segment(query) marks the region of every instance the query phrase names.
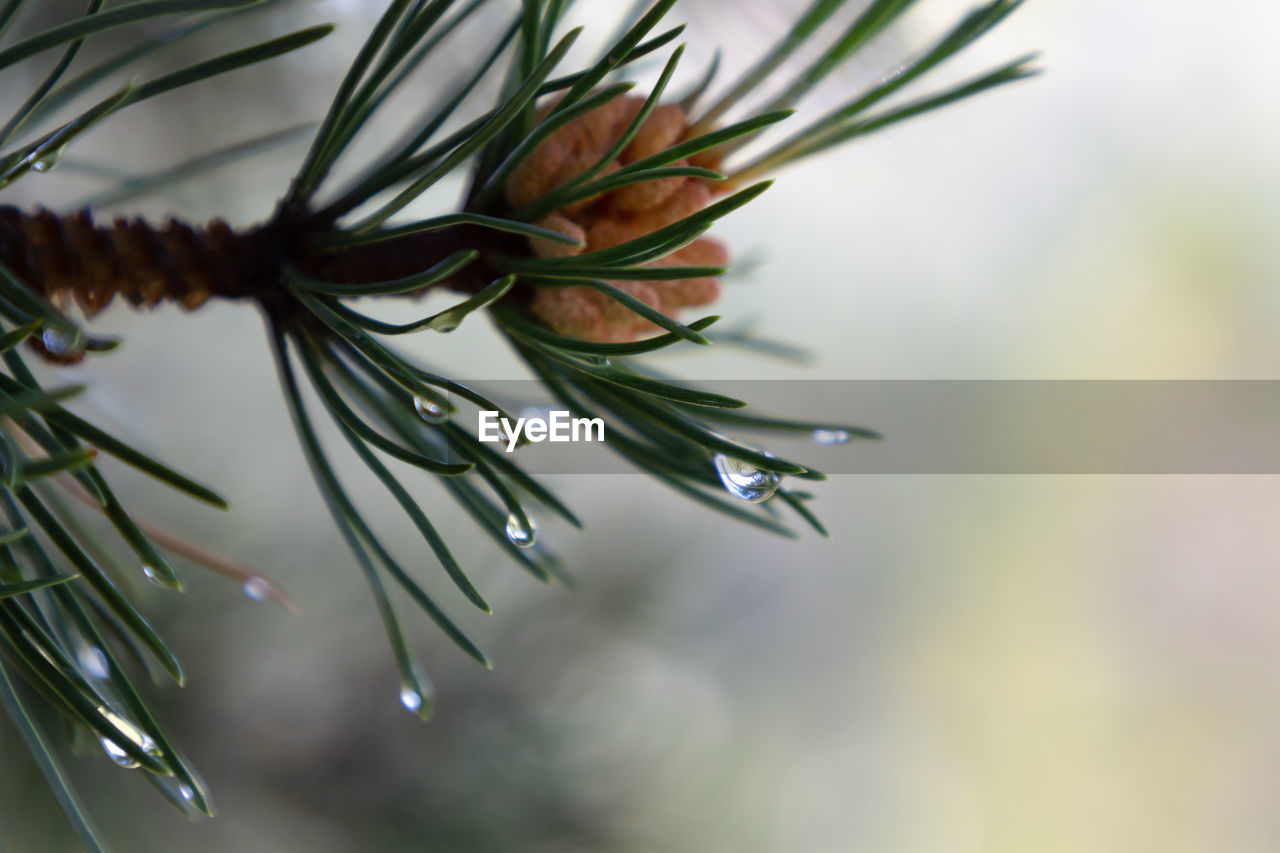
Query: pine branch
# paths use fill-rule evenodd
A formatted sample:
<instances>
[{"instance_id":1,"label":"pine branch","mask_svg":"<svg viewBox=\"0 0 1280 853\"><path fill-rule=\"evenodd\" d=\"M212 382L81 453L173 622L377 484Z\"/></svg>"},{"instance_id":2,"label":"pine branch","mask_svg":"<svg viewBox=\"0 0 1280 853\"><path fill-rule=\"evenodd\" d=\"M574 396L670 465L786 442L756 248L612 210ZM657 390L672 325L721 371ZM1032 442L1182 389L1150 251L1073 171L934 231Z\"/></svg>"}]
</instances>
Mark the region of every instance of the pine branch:
<instances>
[{"instance_id":1,"label":"pine branch","mask_svg":"<svg viewBox=\"0 0 1280 853\"><path fill-rule=\"evenodd\" d=\"M23 346L56 363L72 363L115 347L68 316L74 301L89 318L118 296L137 306L171 300L193 309L212 298L251 303L264 314L287 409L318 488L371 591L399 673L402 704L426 719L435 705L430 679L413 655L387 588L389 578L462 652L487 667L490 661L387 548L339 479L302 394L304 377L354 455L395 500L456 588L482 612L491 608L383 456L436 479L516 565L542 580L572 580L537 538L540 513L581 526L575 514L540 481L461 424L453 399L507 414L484 392L417 365L385 340L413 333L448 333L486 314L530 371L574 416L603 419L608 444L627 461L692 501L779 536L795 537L779 507L827 535L793 480L822 480L822 472L727 435L737 429L808 433L827 445L878 437L856 426L760 416L740 400L661 376L641 356L688 343L785 348L738 333L706 334L718 316L682 323L679 313L714 302L729 252L706 234L725 216L737 215L770 185L756 179L800 159L1030 75L1028 56L955 86L894 103L893 99L1003 21L1020 3L994 0L969 13L928 50L867 90L743 164L737 153L791 119L794 106L895 21L912 0L874 0L855 15L845 0L815 0L783 38L700 114L691 112L716 86L718 59L674 102L665 93L678 76L683 44L670 48L657 83L641 98L629 82L606 83L640 58L670 47L684 27L663 28L676 0L640 7L600 56L575 72L563 67L580 29L562 30L569 4L561 0L528 0L486 51L412 121L403 139L376 152L343 183L334 168L405 83L438 63L442 49L487 0L390 0L341 82L281 200L265 223L242 231L216 220L203 227L121 220L101 228L87 211L65 216L0 206L0 516L0 702L32 752L80 839L92 850L102 847L31 707L56 711L98 739L112 761L142 771L178 807L212 813L206 790L145 704L122 657L149 658L182 684L179 660L119 587L120 568L96 560L97 544L50 486L62 478L103 513L148 580L176 590L182 583L164 550L192 555L248 584L259 576L188 547L132 517L94 463L105 452L191 498L226 509L218 494L73 413L75 388L41 388L19 352ZM69 147L131 105L308 47L332 29L317 25L123 86L113 76L165 48L269 3L240 0L146 0L108 8L90 1L83 15L36 33L13 36L20 0L0 4L0 70L61 47L61 55L0 128L0 187L56 168ZM294 138L293 129L253 139L121 183L88 204L136 199ZM407 323L388 324L354 307L358 299L413 298L442 287L462 295L454 305ZM69 78L88 40L110 30L163 19L169 28ZM470 180L464 203L452 213L407 223L396 218L442 181L466 173ZM789 60L842 15L849 20L813 63L791 74ZM481 82L503 73L493 105L474 103ZM68 118L55 118L95 89L98 101ZM783 82L778 95L748 109L765 83Z\"/></svg>"}]
</instances>

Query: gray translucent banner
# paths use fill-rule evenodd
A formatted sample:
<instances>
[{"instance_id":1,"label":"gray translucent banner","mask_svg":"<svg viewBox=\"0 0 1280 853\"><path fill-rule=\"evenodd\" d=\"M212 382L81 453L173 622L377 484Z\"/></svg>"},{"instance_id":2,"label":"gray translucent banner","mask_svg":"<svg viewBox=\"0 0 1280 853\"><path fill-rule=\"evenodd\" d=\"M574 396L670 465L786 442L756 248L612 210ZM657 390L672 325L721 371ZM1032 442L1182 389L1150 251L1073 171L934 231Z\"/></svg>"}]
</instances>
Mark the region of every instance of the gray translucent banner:
<instances>
[{"instance_id":1,"label":"gray translucent banner","mask_svg":"<svg viewBox=\"0 0 1280 853\"><path fill-rule=\"evenodd\" d=\"M818 443L811 432L775 433L704 421L722 433L831 474L1280 474L1280 381L741 381L690 383L750 403L740 413L866 427L882 435L880 441L856 440L840 445ZM596 443L544 442L522 446L507 456L530 472L578 474L617 473L635 470L616 455ZM545 387L533 381L481 381L474 384L516 415L546 415L537 408L566 409L548 397ZM475 434L479 419L475 406L455 397L455 422ZM606 439L617 422L606 415ZM683 413L698 418L700 409L683 407Z\"/></svg>"}]
</instances>

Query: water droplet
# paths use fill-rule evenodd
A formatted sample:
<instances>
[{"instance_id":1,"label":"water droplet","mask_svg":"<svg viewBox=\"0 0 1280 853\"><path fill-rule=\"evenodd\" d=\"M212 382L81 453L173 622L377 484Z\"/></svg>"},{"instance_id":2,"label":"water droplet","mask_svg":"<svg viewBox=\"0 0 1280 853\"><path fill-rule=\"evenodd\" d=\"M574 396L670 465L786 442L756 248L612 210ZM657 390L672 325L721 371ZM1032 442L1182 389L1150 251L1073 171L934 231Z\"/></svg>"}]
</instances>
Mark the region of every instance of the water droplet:
<instances>
[{"instance_id":1,"label":"water droplet","mask_svg":"<svg viewBox=\"0 0 1280 853\"><path fill-rule=\"evenodd\" d=\"M812 434L812 440L816 443L822 445L841 445L849 443L853 437L848 431L844 430L815 429Z\"/></svg>"},{"instance_id":2,"label":"water droplet","mask_svg":"<svg viewBox=\"0 0 1280 853\"><path fill-rule=\"evenodd\" d=\"M552 411L550 407L526 406L520 411L519 416L527 421L532 419L545 420L549 420L551 416Z\"/></svg>"},{"instance_id":3,"label":"water droplet","mask_svg":"<svg viewBox=\"0 0 1280 853\"><path fill-rule=\"evenodd\" d=\"M40 173L46 173L51 171L59 165L62 159L66 147L60 147L40 153L31 162L31 170Z\"/></svg>"},{"instance_id":4,"label":"water droplet","mask_svg":"<svg viewBox=\"0 0 1280 853\"><path fill-rule=\"evenodd\" d=\"M766 471L740 459L718 452L714 458L715 467L723 485L734 496L745 501L754 503L766 500L774 494L779 487L780 477L776 472Z\"/></svg>"},{"instance_id":5,"label":"water droplet","mask_svg":"<svg viewBox=\"0 0 1280 853\"><path fill-rule=\"evenodd\" d=\"M149 582L156 586L171 590L182 592L181 585L168 576L162 574L154 567L148 564L143 564L142 569L143 573Z\"/></svg>"},{"instance_id":6,"label":"water droplet","mask_svg":"<svg viewBox=\"0 0 1280 853\"><path fill-rule=\"evenodd\" d=\"M195 791L191 786L185 783L179 783L178 788L178 793L183 800L187 802L193 802L195 795Z\"/></svg>"},{"instance_id":7,"label":"water droplet","mask_svg":"<svg viewBox=\"0 0 1280 853\"><path fill-rule=\"evenodd\" d=\"M443 424L449 419L449 412L445 407L434 401L420 396L414 396L414 407L420 417L429 424Z\"/></svg>"},{"instance_id":8,"label":"water droplet","mask_svg":"<svg viewBox=\"0 0 1280 853\"><path fill-rule=\"evenodd\" d=\"M242 589L244 595L254 601L264 601L270 596L271 590L271 584L265 579L256 575L250 577L243 582Z\"/></svg>"},{"instance_id":9,"label":"water droplet","mask_svg":"<svg viewBox=\"0 0 1280 853\"><path fill-rule=\"evenodd\" d=\"M411 712L418 713L422 706L423 702L423 698L420 692L416 688L406 684L400 689L400 700L402 705Z\"/></svg>"},{"instance_id":10,"label":"water droplet","mask_svg":"<svg viewBox=\"0 0 1280 853\"><path fill-rule=\"evenodd\" d=\"M161 752L152 738L134 725L104 706L98 706L97 711L121 736L140 748L149 755L160 756ZM110 759L119 766L127 768L138 768L139 762L127 753L116 740L103 736L99 742Z\"/></svg>"},{"instance_id":11,"label":"water droplet","mask_svg":"<svg viewBox=\"0 0 1280 853\"><path fill-rule=\"evenodd\" d=\"M460 321L451 317L448 318L442 317L432 324L431 328L439 333L446 334L454 332L460 326Z\"/></svg>"},{"instance_id":12,"label":"water droplet","mask_svg":"<svg viewBox=\"0 0 1280 853\"><path fill-rule=\"evenodd\" d=\"M77 650L77 659L84 672L92 678L103 679L109 677L109 670L108 661L103 651L96 647L85 644L80 646Z\"/></svg>"},{"instance_id":13,"label":"water droplet","mask_svg":"<svg viewBox=\"0 0 1280 853\"><path fill-rule=\"evenodd\" d=\"M401 685L399 697L403 707L423 720L430 720L434 713L433 687L430 679L415 662L412 666L412 672L404 676Z\"/></svg>"},{"instance_id":14,"label":"water droplet","mask_svg":"<svg viewBox=\"0 0 1280 853\"><path fill-rule=\"evenodd\" d=\"M510 445L513 438L513 431L507 427L506 419L500 419L498 425L498 431L501 444ZM540 410L535 407L527 407L515 417L528 419L531 414L539 418L550 417L550 409ZM514 448L522 448L530 443L527 433L522 430L514 437Z\"/></svg>"},{"instance_id":15,"label":"water droplet","mask_svg":"<svg viewBox=\"0 0 1280 853\"><path fill-rule=\"evenodd\" d=\"M100 743L107 755L113 762L122 767L129 769L138 768L140 765L138 761L130 756L124 749L111 739L102 736Z\"/></svg>"},{"instance_id":16,"label":"water droplet","mask_svg":"<svg viewBox=\"0 0 1280 853\"><path fill-rule=\"evenodd\" d=\"M84 346L84 338L80 330L73 327L59 326L48 326L43 329L41 339L44 346L54 356L75 356L83 352Z\"/></svg>"},{"instance_id":17,"label":"water droplet","mask_svg":"<svg viewBox=\"0 0 1280 853\"><path fill-rule=\"evenodd\" d=\"M137 727L105 706L98 706L97 712L118 732L149 755L158 756L162 754L155 742L148 734ZM108 739L104 738L104 747L110 755L112 751L105 746ZM113 742L112 745L119 748L118 744Z\"/></svg>"},{"instance_id":18,"label":"water droplet","mask_svg":"<svg viewBox=\"0 0 1280 853\"><path fill-rule=\"evenodd\" d=\"M512 512L508 517L505 527L505 533L508 539L516 546L522 548L531 548L537 543L537 526L532 517L528 519L529 524L527 528L520 517Z\"/></svg>"}]
</instances>

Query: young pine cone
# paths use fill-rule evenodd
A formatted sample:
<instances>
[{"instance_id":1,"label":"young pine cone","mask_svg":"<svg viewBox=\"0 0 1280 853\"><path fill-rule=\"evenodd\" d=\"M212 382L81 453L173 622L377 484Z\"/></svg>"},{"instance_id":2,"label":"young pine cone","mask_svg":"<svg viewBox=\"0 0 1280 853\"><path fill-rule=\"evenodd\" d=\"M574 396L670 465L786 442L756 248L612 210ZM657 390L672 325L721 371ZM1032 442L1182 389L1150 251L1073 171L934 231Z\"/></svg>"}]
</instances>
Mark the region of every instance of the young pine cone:
<instances>
[{"instance_id":1,"label":"young pine cone","mask_svg":"<svg viewBox=\"0 0 1280 853\"><path fill-rule=\"evenodd\" d=\"M565 206L541 218L536 225L574 237L586 245L577 247L531 237L530 248L537 257L563 257L611 248L677 222L705 207L713 194L707 182L697 178L675 177L634 183ZM512 172L505 187L507 201L514 207L523 206L593 166L613 147L639 112L645 100L637 97L619 97L572 121L549 136ZM597 290L584 287L546 287L537 289L531 302L531 311L552 330L565 335L601 342L628 341L659 328ZM668 316L680 309L708 304L720 296L720 283L714 278L701 277L688 279L609 282ZM684 140L689 126L682 109L672 104L656 107L617 159L604 168L603 175L662 151ZM728 265L728 252L718 241L702 238L649 266ZM695 165L714 168L716 164L699 161ZM682 159L671 165L689 165Z\"/></svg>"}]
</instances>

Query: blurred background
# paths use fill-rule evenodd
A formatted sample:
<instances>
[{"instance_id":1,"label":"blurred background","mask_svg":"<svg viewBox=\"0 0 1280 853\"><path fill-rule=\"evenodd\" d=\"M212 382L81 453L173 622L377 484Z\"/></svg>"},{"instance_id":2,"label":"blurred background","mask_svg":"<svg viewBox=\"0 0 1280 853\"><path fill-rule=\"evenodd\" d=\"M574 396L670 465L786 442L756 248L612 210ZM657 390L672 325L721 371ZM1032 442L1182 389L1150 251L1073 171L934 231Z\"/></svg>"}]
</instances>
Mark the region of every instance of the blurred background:
<instances>
[{"instance_id":1,"label":"blurred background","mask_svg":"<svg viewBox=\"0 0 1280 853\"><path fill-rule=\"evenodd\" d=\"M398 680L368 593L314 490L281 402L259 317L243 304L135 314L115 304L93 328L126 337L123 350L62 375L93 382L79 408L229 496L230 515L186 504L129 471L109 469L135 512L258 569L290 589L299 613L249 601L236 585L188 566L185 597L137 584L134 591L187 666L190 686L151 691L164 719L211 785L220 817L192 824L160 802L142 779L89 750L67 763L94 815L120 851L780 851L930 853L1053 851L1273 851L1280 842L1280 728L1279 484L1274 477L836 477L819 487L818 511L834 538L783 542L695 508L642 476L561 476L554 484L588 524L584 536L551 525L544 533L582 584L576 592L540 586L508 562L431 483L420 489L426 506L497 613L470 613L425 559L422 573L498 665L482 672L411 608L402 608L438 690L438 718L425 725L397 704ZM1039 48L1048 73L784 171L773 190L716 229L753 268L731 279L720 310L813 350L805 368L731 351L665 356L662 366L691 377L869 379L1278 379L1280 151L1280 56L1273 43L1280 8L1254 2L1034 0L943 73L954 76ZM102 166L128 175L179 162L225 143L318 117L383 3L336 0L287 4L187 48L203 55L322 20L340 23L333 38L300 53L131 110L93 133L58 172L18 183L0 202L64 207L103 188ZM297 143L127 208L247 224L266 216L304 150ZM718 44L730 72L750 63L803 3L686 0L672 15L690 22L684 80L691 83ZM52 851L76 848L16 734L0 725L0 850ZM928 0L814 97L813 112L862 86L948 26L967 3ZM514 359L482 322L448 336L422 336L410 349L462 379L523 377ZM402 555L420 546L386 496L353 465L347 480ZM623 5L581 0L574 12L603 40ZM488 21L463 30L456 61L465 64L494 31ZM31 17L75 15L82 4L58 0ZM413 213L453 205L453 186ZM30 89L0 91L6 111Z\"/></svg>"}]
</instances>

